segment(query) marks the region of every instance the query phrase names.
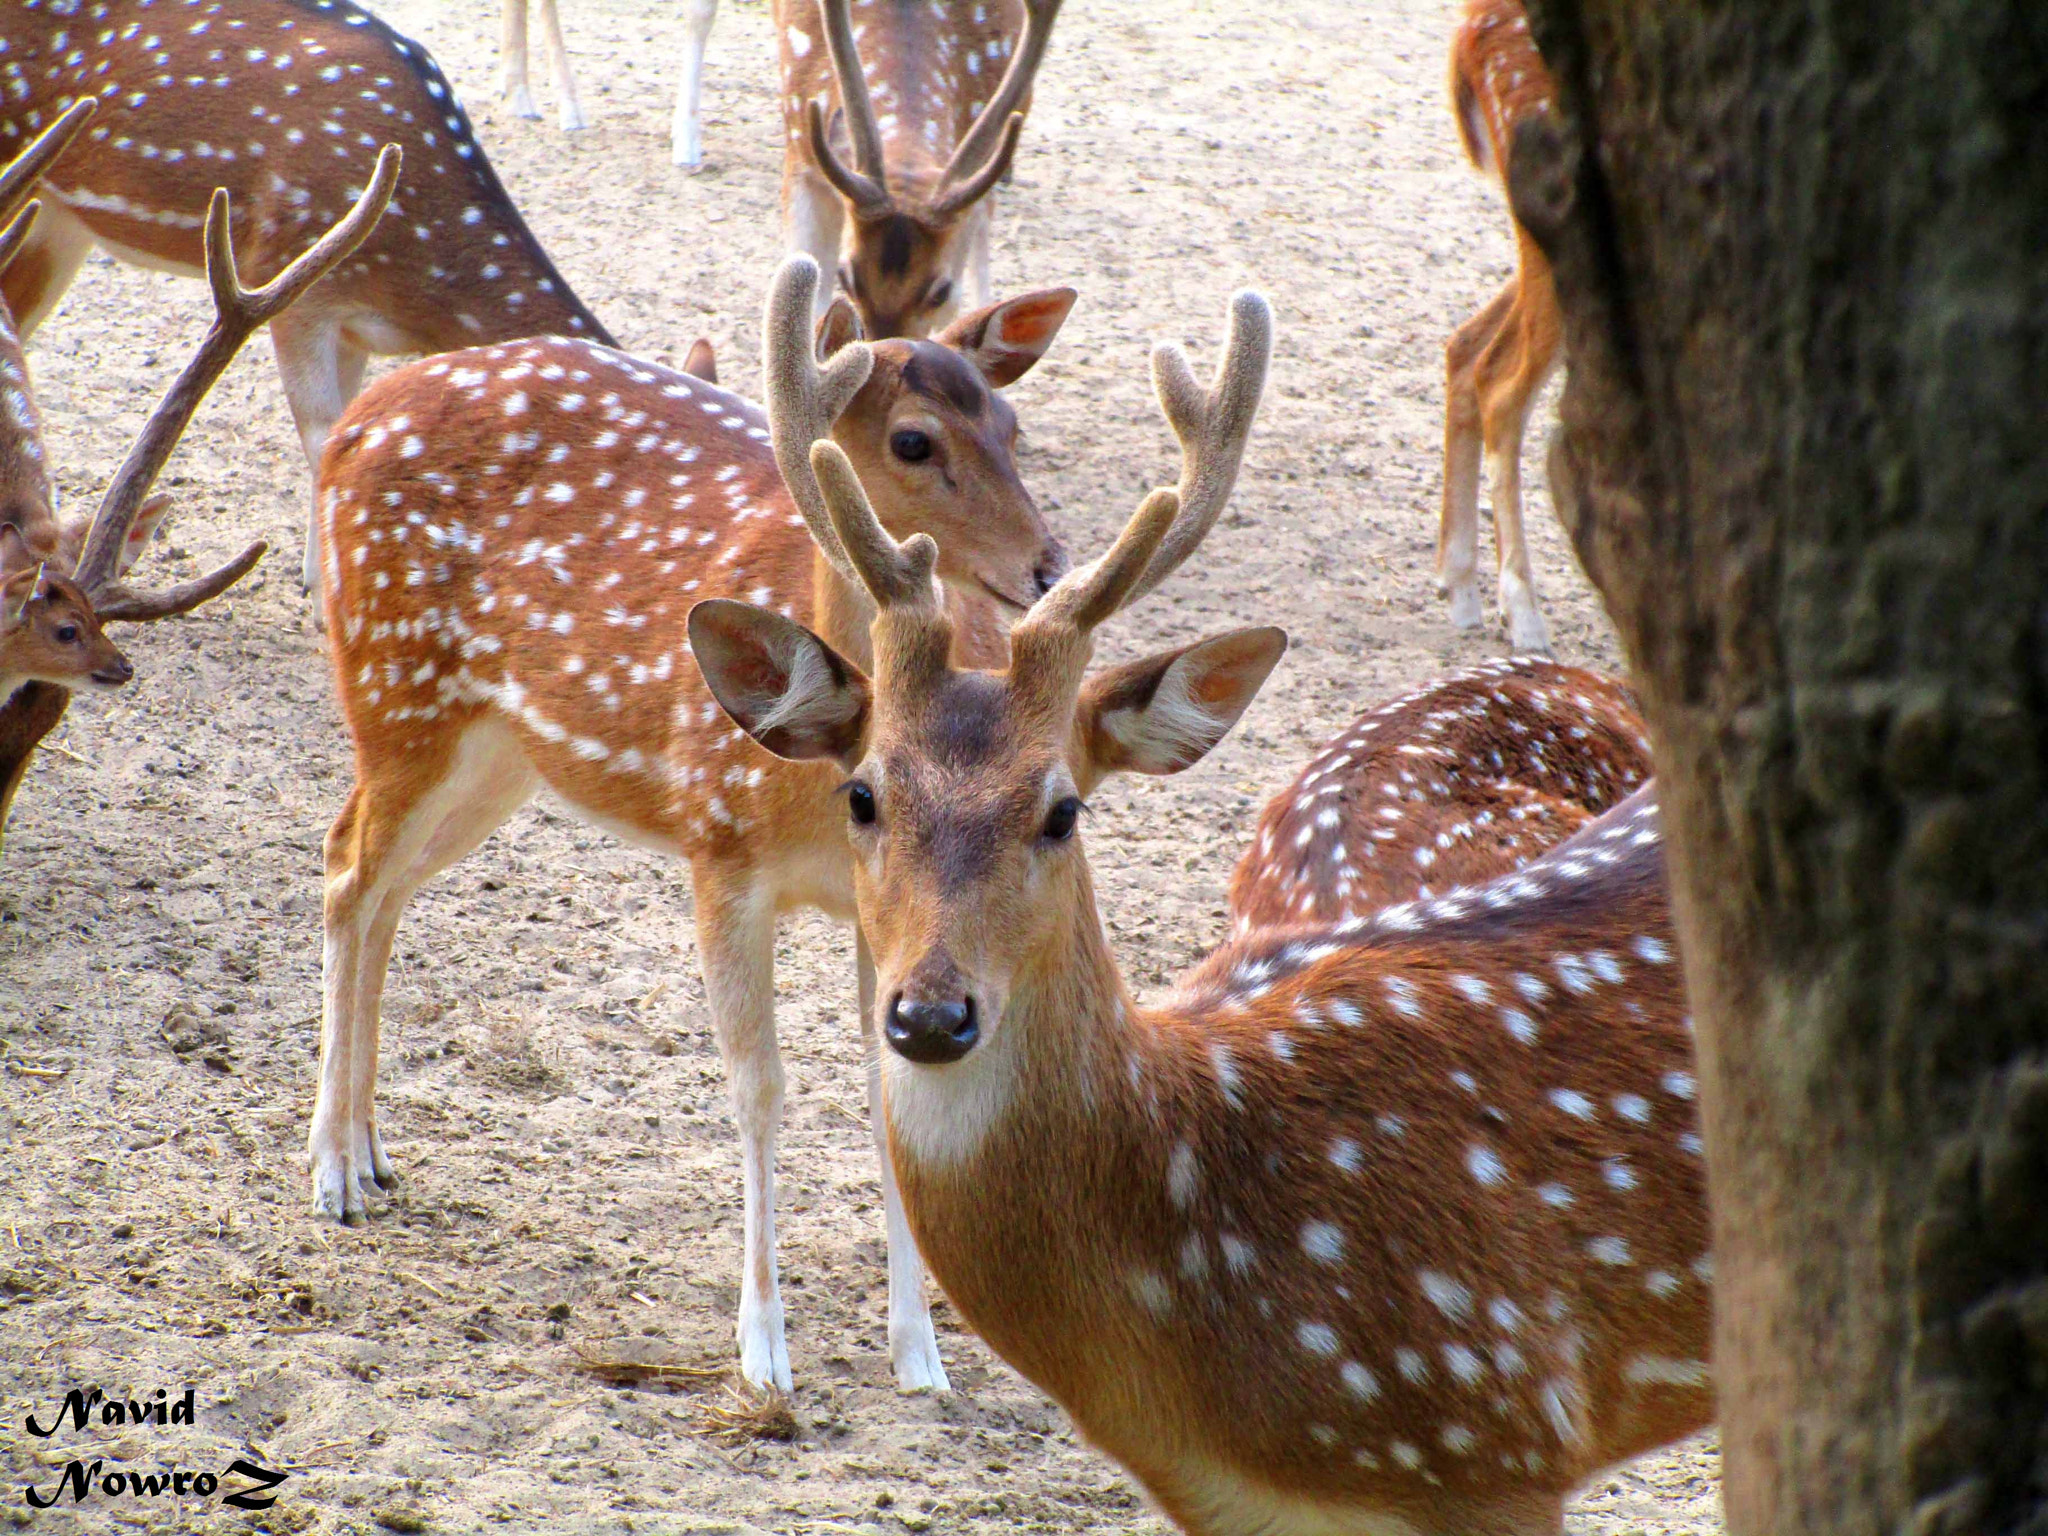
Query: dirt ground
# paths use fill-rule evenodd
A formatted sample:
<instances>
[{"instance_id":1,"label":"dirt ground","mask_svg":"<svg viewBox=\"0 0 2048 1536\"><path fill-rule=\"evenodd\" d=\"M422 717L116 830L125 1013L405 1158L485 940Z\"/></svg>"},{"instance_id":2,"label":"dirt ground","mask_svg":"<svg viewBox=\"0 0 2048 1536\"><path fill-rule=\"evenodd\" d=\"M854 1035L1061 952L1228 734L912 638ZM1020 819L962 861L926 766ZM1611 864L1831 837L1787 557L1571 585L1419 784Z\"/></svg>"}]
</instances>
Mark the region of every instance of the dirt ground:
<instances>
[{"instance_id":1,"label":"dirt ground","mask_svg":"<svg viewBox=\"0 0 2048 1536\"><path fill-rule=\"evenodd\" d=\"M123 694L75 707L21 794L0 873L0 1450L7 1517L36 1529L559 1530L693 1532L1163 1532L1130 1483L938 1306L952 1396L898 1395L886 1359L880 1206L863 1106L849 936L813 918L789 923L778 951L779 1014L790 1081L780 1214L795 1392L793 1439L724 1441L706 1431L727 1387L616 1389L582 1367L593 1352L723 1364L731 1357L740 1215L737 1153L694 960L685 873L537 804L420 897L402 929L385 1014L381 1125L407 1182L390 1211L351 1231L309 1217L304 1158L320 1013L320 840L351 779L323 656L293 575L308 477L266 349L255 345L216 391L166 478L180 502L158 569L188 576L260 530L284 556L194 619L128 634L139 677ZM1109 927L1136 985L1156 988L1220 937L1225 876L1263 797L1360 707L1503 647L1497 632L1454 633L1428 583L1439 480L1441 341L1505 277L1510 249L1499 199L1463 166L1443 97L1448 0L1121 1L1068 6L1053 42L995 242L999 288L1071 282L1083 297L1050 359L1017 387L1026 479L1078 552L1093 552L1173 461L1143 368L1151 338L1183 336L1207 371L1230 290L1256 284L1275 301L1278 355L1235 505L1197 563L1108 637L1112 656L1243 622L1283 623L1294 648L1237 733L1182 779L1106 786L1088 834ZM753 387L761 294L778 256L779 124L766 0L727 0L710 49L704 172L673 170L666 145L679 10L661 0L567 0L564 10L593 128L572 138L494 103L495 4L389 0L384 13L435 52L467 101L499 172L570 280L628 347L669 360L708 333L730 383ZM205 322L201 287L93 259L30 354L67 500L93 494ZM76 1384L197 1395L193 1429L103 1430L46 1443L200 1469L251 1455L292 1474L267 1515L102 1499L88 1513L28 1511L20 1489L58 1475L21 1417ZM1573 1509L1573 1533L1719 1531L1716 1458L1704 1441L1604 1478ZM1616 647L1538 494L1528 516L1548 617L1564 658L1612 667Z\"/></svg>"}]
</instances>

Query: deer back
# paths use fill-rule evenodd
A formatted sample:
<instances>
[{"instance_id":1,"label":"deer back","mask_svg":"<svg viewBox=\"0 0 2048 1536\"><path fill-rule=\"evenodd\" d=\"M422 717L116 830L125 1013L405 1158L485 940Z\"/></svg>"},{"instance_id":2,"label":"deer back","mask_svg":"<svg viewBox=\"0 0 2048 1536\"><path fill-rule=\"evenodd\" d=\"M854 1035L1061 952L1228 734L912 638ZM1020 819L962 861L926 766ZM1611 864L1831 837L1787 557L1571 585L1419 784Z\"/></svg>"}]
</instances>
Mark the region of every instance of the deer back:
<instances>
[{"instance_id":1,"label":"deer back","mask_svg":"<svg viewBox=\"0 0 2048 1536\"><path fill-rule=\"evenodd\" d=\"M1514 126L1529 115L1550 110L1555 93L1553 80L1529 33L1528 19L1521 0L1469 0L1452 43L1450 77L1454 114L1465 151L1476 169L1503 179Z\"/></svg>"},{"instance_id":2,"label":"deer back","mask_svg":"<svg viewBox=\"0 0 2048 1536\"><path fill-rule=\"evenodd\" d=\"M308 298L307 309L345 316L373 351L438 351L500 338L553 333L610 339L552 264L499 183L450 84L428 52L349 0L220 0L172 7L138 0L105 0L88 15L47 4L11 4L0 19L0 150L20 147L44 121L85 93L99 101L97 120L45 182L47 191L117 256L195 274L204 270L202 233L211 192L225 186L233 197L236 251L246 274L268 279L342 217L367 182L382 145L396 142L405 152L405 181L371 237Z\"/></svg>"},{"instance_id":3,"label":"deer back","mask_svg":"<svg viewBox=\"0 0 2048 1536\"><path fill-rule=\"evenodd\" d=\"M1252 844L1231 876L1230 908L1237 930L1267 925L1331 920L1492 877L1526 863L1635 791L1653 772L1645 726L1627 687L1599 674L1532 656L1488 662L1396 699L1362 715L1317 754L1289 787L1266 802Z\"/></svg>"}]
</instances>

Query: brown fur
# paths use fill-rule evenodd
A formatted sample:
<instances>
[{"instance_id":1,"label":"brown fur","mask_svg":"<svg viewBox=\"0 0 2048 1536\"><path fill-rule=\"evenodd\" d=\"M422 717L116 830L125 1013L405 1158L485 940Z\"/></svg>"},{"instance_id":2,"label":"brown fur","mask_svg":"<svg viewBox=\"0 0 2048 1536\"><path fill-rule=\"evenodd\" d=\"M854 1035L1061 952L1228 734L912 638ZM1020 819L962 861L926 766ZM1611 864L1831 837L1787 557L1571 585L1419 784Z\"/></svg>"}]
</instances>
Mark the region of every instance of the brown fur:
<instances>
[{"instance_id":1,"label":"brown fur","mask_svg":"<svg viewBox=\"0 0 2048 1536\"><path fill-rule=\"evenodd\" d=\"M1494 469L1493 504L1503 617L1518 649L1548 650L1548 641L1536 601L1523 528L1519 457L1529 409L1556 362L1562 339L1561 319L1547 262L1527 233L1516 224L1517 270L1497 296L1455 332L1447 346L1444 487L1437 559L1437 582L1451 594L1458 623L1477 624L1479 613L1474 571L1482 452ZM1453 114L1463 145L1476 168L1500 177L1514 126L1528 116L1549 111L1555 93L1547 70L1531 39L1520 0L1468 0L1450 55Z\"/></svg>"},{"instance_id":2,"label":"brown fur","mask_svg":"<svg viewBox=\"0 0 2048 1536\"><path fill-rule=\"evenodd\" d=\"M1289 788L1267 801L1254 840L1231 877L1230 908L1236 931L1279 924L1334 920L1494 877L1523 865L1618 803L1650 777L1652 766L1645 726L1627 687L1598 674L1530 656L1475 667L1372 710L1314 758Z\"/></svg>"}]
</instances>

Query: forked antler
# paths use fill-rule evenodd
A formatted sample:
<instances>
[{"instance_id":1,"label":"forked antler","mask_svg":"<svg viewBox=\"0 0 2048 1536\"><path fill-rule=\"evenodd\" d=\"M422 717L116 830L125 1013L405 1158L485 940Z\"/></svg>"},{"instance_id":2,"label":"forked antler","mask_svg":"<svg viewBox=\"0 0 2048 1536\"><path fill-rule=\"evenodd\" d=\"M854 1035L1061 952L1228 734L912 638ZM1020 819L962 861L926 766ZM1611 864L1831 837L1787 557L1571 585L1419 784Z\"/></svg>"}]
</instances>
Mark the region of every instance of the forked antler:
<instances>
[{"instance_id":1,"label":"forked antler","mask_svg":"<svg viewBox=\"0 0 2048 1536\"><path fill-rule=\"evenodd\" d=\"M889 205L882 142L853 32L849 0L820 0L826 47L838 86L847 132L855 163L849 169L831 149L822 103L811 101L807 110L807 127L813 159L833 186L864 211L885 210Z\"/></svg>"},{"instance_id":2,"label":"forked antler","mask_svg":"<svg viewBox=\"0 0 2048 1536\"><path fill-rule=\"evenodd\" d=\"M163 397L104 494L79 557L73 580L92 597L101 617L154 618L189 610L217 595L253 566L267 546L260 540L227 565L192 582L157 594L133 593L112 584L121 551L155 479L208 391L251 334L287 308L366 239L389 203L399 173L400 151L396 145L384 146L369 183L346 216L266 285L251 291L240 283L231 239L229 195L223 188L214 191L205 226L206 267L217 316L190 362Z\"/></svg>"},{"instance_id":3,"label":"forked antler","mask_svg":"<svg viewBox=\"0 0 2048 1536\"><path fill-rule=\"evenodd\" d=\"M772 450L779 470L818 548L832 566L851 581L859 579L838 536L812 464L812 443L829 438L833 425L869 377L873 364L872 350L863 342L848 343L821 365L813 350L811 316L820 270L808 256L796 255L786 260L771 283L764 320L763 374Z\"/></svg>"},{"instance_id":4,"label":"forked antler","mask_svg":"<svg viewBox=\"0 0 2048 1536\"><path fill-rule=\"evenodd\" d=\"M1180 513L1142 577L1123 599L1125 605L1152 592L1195 551L1210 531L1233 490L1269 367L1273 332L1271 308L1259 293L1244 289L1232 297L1228 338L1211 387L1203 389L1180 346L1161 342L1153 352L1154 381L1161 408L1181 444Z\"/></svg>"},{"instance_id":5,"label":"forked antler","mask_svg":"<svg viewBox=\"0 0 2048 1536\"><path fill-rule=\"evenodd\" d=\"M994 94L957 145L942 176L935 206L939 211L955 211L984 194L1002 174L1014 152L1023 121L1018 109L1040 67L1062 0L1026 0L1022 37Z\"/></svg>"}]
</instances>

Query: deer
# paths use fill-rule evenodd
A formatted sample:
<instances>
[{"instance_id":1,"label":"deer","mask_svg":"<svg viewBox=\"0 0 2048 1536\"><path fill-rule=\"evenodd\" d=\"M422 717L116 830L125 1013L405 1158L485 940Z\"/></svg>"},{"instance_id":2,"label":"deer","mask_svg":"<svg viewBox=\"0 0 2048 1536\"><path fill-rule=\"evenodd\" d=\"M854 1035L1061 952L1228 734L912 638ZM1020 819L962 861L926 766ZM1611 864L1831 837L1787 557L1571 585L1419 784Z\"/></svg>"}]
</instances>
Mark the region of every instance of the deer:
<instances>
[{"instance_id":1,"label":"deer","mask_svg":"<svg viewBox=\"0 0 2048 1536\"><path fill-rule=\"evenodd\" d=\"M727 593L799 613L861 655L868 603L829 533L806 451L828 434L863 465L896 526L944 532L953 551L942 569L963 655L993 662L1006 652L1008 626L1064 568L1065 557L1014 471L1015 414L998 393L1042 356L1075 298L1071 289L1041 291L963 316L933 339L857 342L851 305L835 300L813 340L816 264L794 257L769 289L764 330L766 410L703 381L579 340L532 340L417 362L372 386L339 425L320 469L322 511L334 558L326 594L336 693L355 746L356 781L326 840L323 1054L308 1147L317 1215L359 1222L395 1179L374 1111L381 992L396 926L415 889L472 849L543 783L591 824L689 861L706 998L730 1089L742 1165L744 1243L736 1333L742 1373L758 1385L791 1385L775 1256L775 1146L784 1089L772 1005L776 913L803 906L850 917L849 874L828 772L786 765L721 720L682 625L692 597ZM880 1167L889 1240L889 1341L897 1381L909 1389L947 1390L916 1256L885 1159ZM1250 407L1234 396L1229 411L1177 418L1191 517L1214 515L1241 458ZM870 968L856 939L862 1020L872 1018Z\"/></svg>"},{"instance_id":2,"label":"deer","mask_svg":"<svg viewBox=\"0 0 2048 1536\"><path fill-rule=\"evenodd\" d=\"M701 104L704 55L716 14L717 0L684 0L684 52L671 133L671 159L676 166L694 170L703 163ZM527 0L502 0L501 93L516 116L537 121L542 115L534 101L528 77ZM588 125L576 91L558 14L558 0L533 0L546 45L561 130L578 131Z\"/></svg>"},{"instance_id":3,"label":"deer","mask_svg":"<svg viewBox=\"0 0 2048 1536\"><path fill-rule=\"evenodd\" d=\"M0 521L0 572L35 562L27 599L0 648L0 828L39 743L63 717L74 684L117 686L133 675L129 661L100 634L99 626L116 620L147 622L185 613L217 597L254 568L268 547L259 539L217 569L160 591L136 590L124 580L169 511L169 500L150 491L200 404L251 335L282 318L301 297L365 243L392 200L402 154L395 145L384 147L351 208L269 281L251 290L241 280L232 234L232 198L221 188L210 199L201 239L215 319L144 425L87 521L60 524L55 515L40 428L29 394L25 362L4 305L0 307L0 490L7 511ZM95 109L84 101L70 107L26 152L25 160L46 163L72 141ZM0 235L0 262L30 239L42 208L33 200ZM62 662L41 647L62 645L74 662ZM0 172L0 208L6 205L8 175Z\"/></svg>"},{"instance_id":4,"label":"deer","mask_svg":"<svg viewBox=\"0 0 2048 1536\"><path fill-rule=\"evenodd\" d=\"M990 299L990 190L1009 173L1060 0L991 0L927 6L865 0L856 26L850 0L775 0L786 138L782 189L786 245L835 273L869 337L924 336L955 315L970 268L979 304Z\"/></svg>"},{"instance_id":5,"label":"deer","mask_svg":"<svg viewBox=\"0 0 2048 1536\"><path fill-rule=\"evenodd\" d=\"M1513 871L1573 834L1641 787L1654 773L1647 730L1632 692L1620 681L1533 655L1483 662L1363 713L1263 807L1254 839L1233 872L1228 900L1235 931L1361 915Z\"/></svg>"},{"instance_id":6,"label":"deer","mask_svg":"<svg viewBox=\"0 0 2048 1536\"><path fill-rule=\"evenodd\" d=\"M1093 634L1143 588L1182 511L1172 489L1151 492L1104 555L1064 576L1012 629L1006 669L959 667L935 575L944 546L885 529L839 445L821 439L810 451L835 534L875 604L865 666L779 611L726 598L700 600L688 620L693 649L727 717L770 751L836 774L860 925L873 955L882 1014L881 1106L902 1204L928 1266L961 1317L1194 1536L1561 1531L1564 1499L1592 1474L1709 1422L1709 1228L1689 1034L1650 789L1639 792L1518 873L1336 922L1257 929L1228 941L1154 1005L1133 998L1108 947L1081 836L1089 794L1111 773L1177 774L1204 758L1240 718L1287 645L1278 628L1244 628L1092 672Z\"/></svg>"},{"instance_id":7,"label":"deer","mask_svg":"<svg viewBox=\"0 0 2048 1536\"><path fill-rule=\"evenodd\" d=\"M73 7L29 1L0 9L0 144L18 143L82 98L98 101L98 119L45 183L44 217L0 278L0 289L25 341L50 313L95 244L123 262L201 276L209 202L216 186L232 194L241 258L253 271L278 272L356 201L385 142L399 144L411 169L406 190L362 247L270 329L279 372L309 464L358 386L370 355L442 351L545 332L612 339L556 269L494 173L452 88L428 52L349 0L201 0L173 8L143 0L101 0L86 18ZM317 519L309 518L302 577L309 594L318 584Z\"/></svg>"},{"instance_id":8,"label":"deer","mask_svg":"<svg viewBox=\"0 0 2048 1536\"><path fill-rule=\"evenodd\" d=\"M1549 654L1551 647L1527 550L1522 508L1521 451L1528 415L1561 354L1562 320L1547 258L1519 221L1514 221L1516 271L1493 299L1456 330L1447 345L1443 495L1436 561L1436 585L1448 598L1454 626L1474 629L1483 622L1476 573L1481 452L1491 478L1500 613L1514 651ZM1508 150L1518 123L1553 110L1554 83L1530 36L1521 0L1468 0L1451 47L1450 76L1453 116L1469 162L1504 188Z\"/></svg>"}]
</instances>

